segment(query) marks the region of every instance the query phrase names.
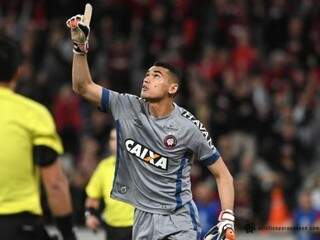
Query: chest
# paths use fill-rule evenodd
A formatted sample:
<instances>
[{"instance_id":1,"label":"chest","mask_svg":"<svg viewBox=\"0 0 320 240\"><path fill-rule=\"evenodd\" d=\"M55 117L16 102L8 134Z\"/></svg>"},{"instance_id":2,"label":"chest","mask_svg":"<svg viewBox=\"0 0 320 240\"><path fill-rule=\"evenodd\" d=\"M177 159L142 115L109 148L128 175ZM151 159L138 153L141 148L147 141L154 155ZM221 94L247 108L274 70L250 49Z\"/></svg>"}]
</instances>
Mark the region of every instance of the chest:
<instances>
[{"instance_id":1,"label":"chest","mask_svg":"<svg viewBox=\"0 0 320 240\"><path fill-rule=\"evenodd\" d=\"M172 166L179 165L181 161L189 150L188 142L189 140L185 129L172 120L162 119L159 120L151 119L141 113L141 115L126 119L120 121L120 129L119 140L124 153L132 157L137 158L154 166L163 170L168 170L168 167Z\"/></svg>"}]
</instances>

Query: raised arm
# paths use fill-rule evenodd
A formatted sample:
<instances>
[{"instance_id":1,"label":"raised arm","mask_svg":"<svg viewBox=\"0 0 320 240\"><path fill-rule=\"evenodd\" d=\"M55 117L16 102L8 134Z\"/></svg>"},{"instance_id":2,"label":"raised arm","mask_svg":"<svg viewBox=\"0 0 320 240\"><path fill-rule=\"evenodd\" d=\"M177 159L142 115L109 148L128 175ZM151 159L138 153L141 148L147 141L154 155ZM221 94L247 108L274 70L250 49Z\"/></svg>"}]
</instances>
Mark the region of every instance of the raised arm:
<instances>
[{"instance_id":1,"label":"raised arm","mask_svg":"<svg viewBox=\"0 0 320 240\"><path fill-rule=\"evenodd\" d=\"M91 76L87 60L87 56L85 55L78 54L74 53L72 69L72 80L73 90L78 94L82 96L86 99L92 102L98 106L100 105L100 103L102 92L102 87L97 84L93 82Z\"/></svg>"},{"instance_id":2,"label":"raised arm","mask_svg":"<svg viewBox=\"0 0 320 240\"><path fill-rule=\"evenodd\" d=\"M100 105L100 101L102 93L102 87L98 85L93 82L91 76L87 60L88 44L90 32L90 23L92 12L92 7L90 4L86 4L84 15L78 15L74 16L67 20L66 24L70 28L71 32L71 38L73 42L74 46L73 50L74 54L73 58L72 75L73 90L88 100L96 104L96 105Z\"/></svg>"}]
</instances>

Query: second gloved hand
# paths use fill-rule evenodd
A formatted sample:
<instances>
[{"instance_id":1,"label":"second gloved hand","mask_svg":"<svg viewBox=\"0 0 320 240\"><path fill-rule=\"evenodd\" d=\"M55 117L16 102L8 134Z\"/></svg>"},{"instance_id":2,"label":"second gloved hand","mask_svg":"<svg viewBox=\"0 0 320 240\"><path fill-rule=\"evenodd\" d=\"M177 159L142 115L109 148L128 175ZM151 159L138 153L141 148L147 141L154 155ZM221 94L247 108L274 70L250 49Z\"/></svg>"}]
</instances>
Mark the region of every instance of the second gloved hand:
<instances>
[{"instance_id":1,"label":"second gloved hand","mask_svg":"<svg viewBox=\"0 0 320 240\"><path fill-rule=\"evenodd\" d=\"M235 218L232 210L228 209L223 211L222 211L219 216L219 220L218 224L211 228L206 235L205 234L204 240L235 240L234 228L234 224Z\"/></svg>"}]
</instances>

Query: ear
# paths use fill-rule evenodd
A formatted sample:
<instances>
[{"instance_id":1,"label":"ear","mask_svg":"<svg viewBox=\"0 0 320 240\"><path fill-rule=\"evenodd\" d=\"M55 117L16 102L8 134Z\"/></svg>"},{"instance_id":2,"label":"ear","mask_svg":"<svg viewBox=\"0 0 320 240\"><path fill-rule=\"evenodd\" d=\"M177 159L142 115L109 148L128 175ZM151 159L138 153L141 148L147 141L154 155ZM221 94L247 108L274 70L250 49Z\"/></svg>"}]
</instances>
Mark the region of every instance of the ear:
<instances>
[{"instance_id":1,"label":"ear","mask_svg":"<svg viewBox=\"0 0 320 240\"><path fill-rule=\"evenodd\" d=\"M168 93L171 95L175 95L177 92L179 87L177 83L174 83L170 84L170 85Z\"/></svg>"}]
</instances>

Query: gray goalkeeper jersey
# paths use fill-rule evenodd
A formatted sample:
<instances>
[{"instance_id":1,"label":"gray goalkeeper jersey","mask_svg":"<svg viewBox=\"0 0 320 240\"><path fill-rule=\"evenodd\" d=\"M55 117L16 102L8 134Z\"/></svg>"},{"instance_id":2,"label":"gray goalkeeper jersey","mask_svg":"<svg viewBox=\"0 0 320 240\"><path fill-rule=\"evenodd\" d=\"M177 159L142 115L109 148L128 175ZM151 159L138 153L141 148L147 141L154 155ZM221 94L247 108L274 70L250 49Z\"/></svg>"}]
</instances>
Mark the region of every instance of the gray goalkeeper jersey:
<instances>
[{"instance_id":1,"label":"gray goalkeeper jersey","mask_svg":"<svg viewBox=\"0 0 320 240\"><path fill-rule=\"evenodd\" d=\"M162 214L167 214L176 210L192 199L190 176L192 157L194 154L198 160L206 166L214 163L220 156L219 152L215 148L209 135L203 124L190 113L178 105L174 104L175 108L168 117L156 118L150 115L148 108L148 103L144 100L136 96L128 94L120 94L111 90L103 89L101 101L101 110L106 112L110 110L116 123L117 137L117 157L115 175L111 197L130 203L139 209L148 212Z\"/></svg>"}]
</instances>

